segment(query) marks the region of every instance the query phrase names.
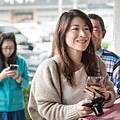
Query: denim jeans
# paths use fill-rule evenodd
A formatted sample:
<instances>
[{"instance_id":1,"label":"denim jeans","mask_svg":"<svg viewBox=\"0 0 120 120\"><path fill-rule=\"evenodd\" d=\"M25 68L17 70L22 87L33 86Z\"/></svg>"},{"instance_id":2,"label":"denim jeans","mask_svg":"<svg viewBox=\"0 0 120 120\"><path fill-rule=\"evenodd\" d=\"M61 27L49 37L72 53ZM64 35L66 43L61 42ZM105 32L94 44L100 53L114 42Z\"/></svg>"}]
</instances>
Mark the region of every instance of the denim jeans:
<instances>
[{"instance_id":1,"label":"denim jeans","mask_svg":"<svg viewBox=\"0 0 120 120\"><path fill-rule=\"evenodd\" d=\"M26 120L25 115L25 114L24 110L19 110L19 111L5 112L0 112L0 120Z\"/></svg>"}]
</instances>

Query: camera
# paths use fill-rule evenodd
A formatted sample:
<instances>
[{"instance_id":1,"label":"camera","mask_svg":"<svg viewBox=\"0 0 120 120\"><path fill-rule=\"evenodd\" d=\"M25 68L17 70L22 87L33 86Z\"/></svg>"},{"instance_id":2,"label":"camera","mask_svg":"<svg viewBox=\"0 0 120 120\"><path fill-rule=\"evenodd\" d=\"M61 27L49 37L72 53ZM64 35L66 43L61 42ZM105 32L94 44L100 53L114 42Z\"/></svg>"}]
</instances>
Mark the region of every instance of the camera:
<instances>
[{"instance_id":1,"label":"camera","mask_svg":"<svg viewBox=\"0 0 120 120\"><path fill-rule=\"evenodd\" d=\"M95 116L100 116L104 114L103 109L102 109L105 101L105 97L102 93L101 96L97 98L93 98L92 103L88 103L83 105L89 107L94 111L94 113L97 115Z\"/></svg>"}]
</instances>

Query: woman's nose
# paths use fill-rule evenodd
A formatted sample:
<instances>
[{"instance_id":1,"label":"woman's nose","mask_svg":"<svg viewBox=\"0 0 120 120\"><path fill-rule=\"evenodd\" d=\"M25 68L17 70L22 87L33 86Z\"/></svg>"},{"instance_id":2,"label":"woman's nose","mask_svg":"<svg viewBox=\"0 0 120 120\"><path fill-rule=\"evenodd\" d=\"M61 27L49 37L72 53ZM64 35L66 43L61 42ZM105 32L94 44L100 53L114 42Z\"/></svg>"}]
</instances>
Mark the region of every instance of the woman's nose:
<instances>
[{"instance_id":1,"label":"woman's nose","mask_svg":"<svg viewBox=\"0 0 120 120\"><path fill-rule=\"evenodd\" d=\"M78 36L81 37L85 37L86 35L84 31L82 30L80 31Z\"/></svg>"}]
</instances>

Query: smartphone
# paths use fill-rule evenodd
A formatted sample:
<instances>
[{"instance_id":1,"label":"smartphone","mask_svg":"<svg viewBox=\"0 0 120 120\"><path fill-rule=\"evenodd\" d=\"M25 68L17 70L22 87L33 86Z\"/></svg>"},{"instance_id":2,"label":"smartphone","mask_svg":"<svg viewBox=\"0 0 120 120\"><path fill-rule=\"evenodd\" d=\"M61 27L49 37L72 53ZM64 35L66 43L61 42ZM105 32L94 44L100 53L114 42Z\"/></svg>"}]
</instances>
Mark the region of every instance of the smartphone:
<instances>
[{"instance_id":1,"label":"smartphone","mask_svg":"<svg viewBox=\"0 0 120 120\"><path fill-rule=\"evenodd\" d=\"M14 64L10 64L10 70L17 70L18 69L18 65Z\"/></svg>"},{"instance_id":2,"label":"smartphone","mask_svg":"<svg viewBox=\"0 0 120 120\"><path fill-rule=\"evenodd\" d=\"M104 77L92 76L88 76L86 84L88 86L99 86L102 82L103 84Z\"/></svg>"}]
</instances>

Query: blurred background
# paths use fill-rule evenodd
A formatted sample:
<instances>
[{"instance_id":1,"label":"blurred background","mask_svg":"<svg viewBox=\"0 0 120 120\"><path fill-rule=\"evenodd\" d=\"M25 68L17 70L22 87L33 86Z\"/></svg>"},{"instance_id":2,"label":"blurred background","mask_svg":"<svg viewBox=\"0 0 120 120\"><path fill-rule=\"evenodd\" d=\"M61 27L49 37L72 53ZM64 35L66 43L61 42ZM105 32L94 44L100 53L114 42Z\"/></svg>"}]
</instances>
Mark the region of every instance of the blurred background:
<instances>
[{"instance_id":1,"label":"blurred background","mask_svg":"<svg viewBox=\"0 0 120 120\"><path fill-rule=\"evenodd\" d=\"M103 46L110 50L114 51L113 44L114 43L113 36L113 11L114 5L113 0L1 0L0 3L0 32L13 32L16 36L18 47L18 54L24 56L28 64L30 77L32 79L36 70L38 66L42 61L50 56L53 37L53 35L55 28L56 22L60 14L65 11L68 11L69 9L76 8L81 10L88 14L89 13L96 13L103 17L107 31L107 33L103 41Z\"/></svg>"}]
</instances>

